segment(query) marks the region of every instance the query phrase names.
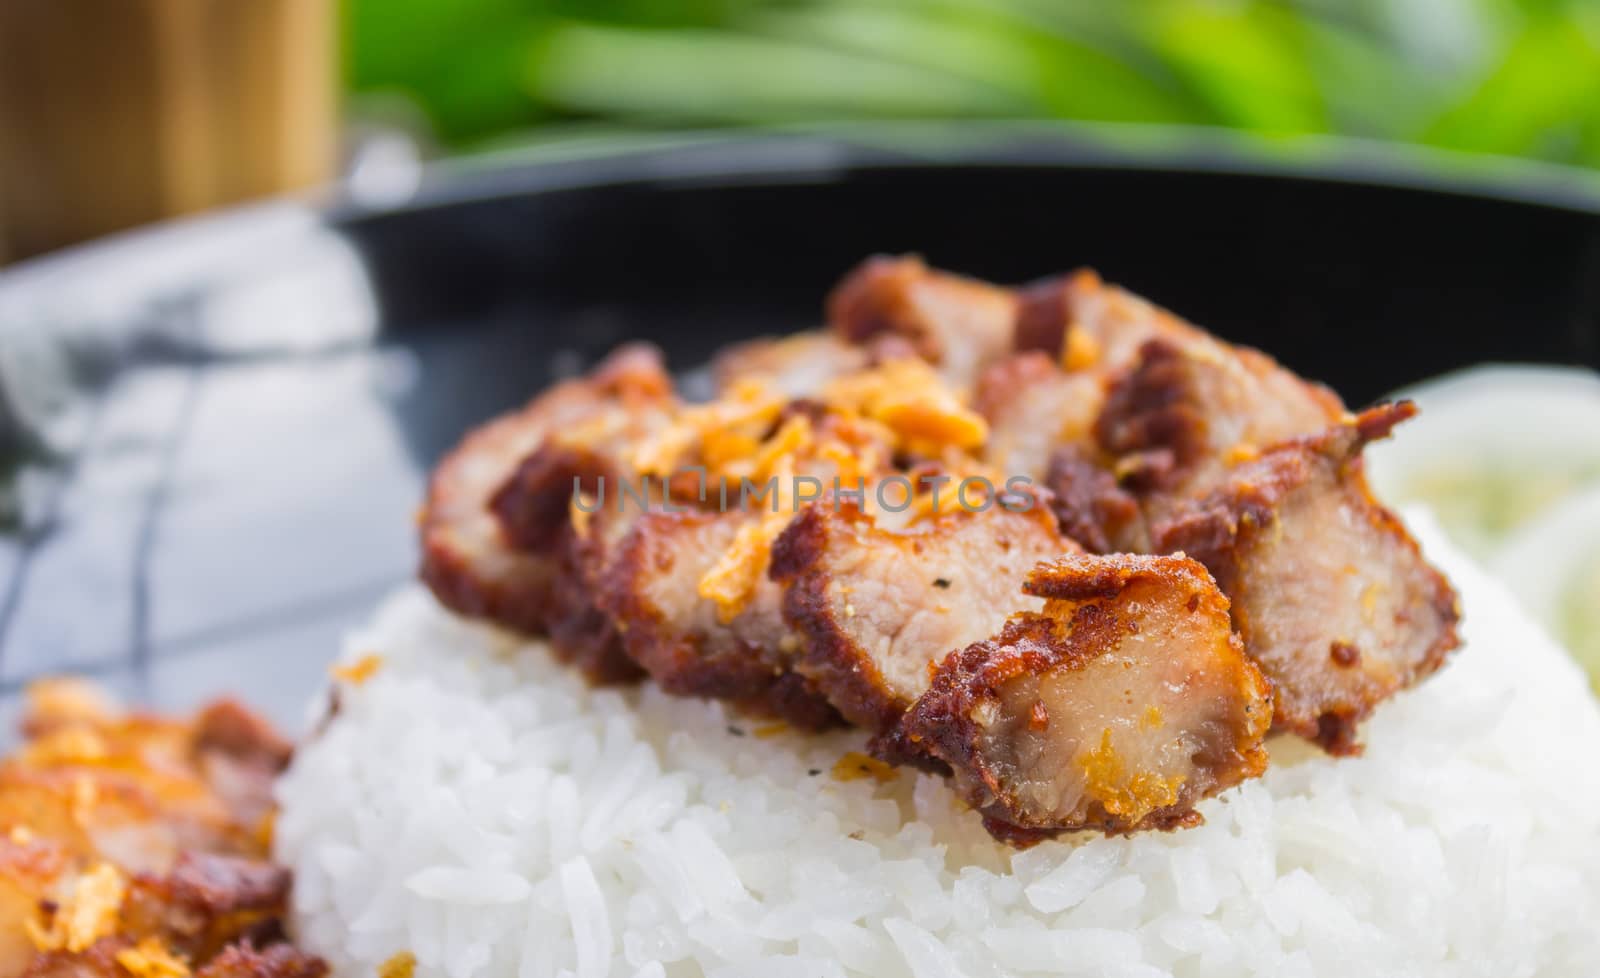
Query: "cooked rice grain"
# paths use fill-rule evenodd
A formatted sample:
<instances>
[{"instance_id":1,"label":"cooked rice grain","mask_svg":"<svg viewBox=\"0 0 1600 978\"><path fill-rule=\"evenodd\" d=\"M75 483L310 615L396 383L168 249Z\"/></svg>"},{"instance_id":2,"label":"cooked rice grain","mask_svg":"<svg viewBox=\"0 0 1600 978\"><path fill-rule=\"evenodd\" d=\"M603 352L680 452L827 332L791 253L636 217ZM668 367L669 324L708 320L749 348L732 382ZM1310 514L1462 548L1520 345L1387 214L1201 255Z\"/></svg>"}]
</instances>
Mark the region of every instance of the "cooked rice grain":
<instances>
[{"instance_id":1,"label":"cooked rice grain","mask_svg":"<svg viewBox=\"0 0 1600 978\"><path fill-rule=\"evenodd\" d=\"M1366 730L1367 756L1338 762L1281 739L1268 775L1201 806L1208 823L1195 830L1118 839L1084 838L1016 852L998 846L937 778L902 771L893 781L835 779L835 762L862 744L860 734L749 736L749 721L712 702L669 698L649 685L636 691L592 690L534 646L449 616L419 587L397 594L347 647L346 662L377 650L384 666L358 686L341 683L338 715L281 782L277 854L296 871L295 920L303 946L363 978L399 952L414 952L419 976L788 976L1201 975L1600 975L1600 712L1576 666L1530 623L1498 584L1454 552L1424 518L1415 529L1464 596L1466 646L1440 675L1381 709Z\"/></svg>"}]
</instances>

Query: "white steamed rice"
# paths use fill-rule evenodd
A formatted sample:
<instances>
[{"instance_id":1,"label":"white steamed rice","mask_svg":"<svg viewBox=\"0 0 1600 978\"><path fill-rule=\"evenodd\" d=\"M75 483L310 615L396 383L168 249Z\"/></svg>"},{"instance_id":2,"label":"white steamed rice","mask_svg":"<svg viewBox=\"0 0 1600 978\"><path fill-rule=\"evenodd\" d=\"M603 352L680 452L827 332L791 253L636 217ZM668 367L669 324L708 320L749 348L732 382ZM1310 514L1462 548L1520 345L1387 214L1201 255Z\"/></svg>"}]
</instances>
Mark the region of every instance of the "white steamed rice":
<instances>
[{"instance_id":1,"label":"white steamed rice","mask_svg":"<svg viewBox=\"0 0 1600 978\"><path fill-rule=\"evenodd\" d=\"M836 780L829 769L861 736L755 736L757 726L708 702L668 698L651 686L628 692L591 690L539 649L449 616L418 588L394 596L346 650L347 659L376 651L384 664L364 685L342 689L340 715L282 779L276 853L295 870L294 921L299 939L345 975L366 977L398 951L415 953L418 976L755 976L761 978L1036 975L1155 976L1600 975L1600 712L1576 666L1519 611L1503 589L1421 525L1426 547L1463 593L1468 644L1439 676L1382 709L1366 729L1367 757L1334 762L1288 741L1275 742L1270 773L1205 804L1203 828L1124 839L1083 838L1016 852L995 845L939 779L902 772L892 783Z\"/></svg>"}]
</instances>

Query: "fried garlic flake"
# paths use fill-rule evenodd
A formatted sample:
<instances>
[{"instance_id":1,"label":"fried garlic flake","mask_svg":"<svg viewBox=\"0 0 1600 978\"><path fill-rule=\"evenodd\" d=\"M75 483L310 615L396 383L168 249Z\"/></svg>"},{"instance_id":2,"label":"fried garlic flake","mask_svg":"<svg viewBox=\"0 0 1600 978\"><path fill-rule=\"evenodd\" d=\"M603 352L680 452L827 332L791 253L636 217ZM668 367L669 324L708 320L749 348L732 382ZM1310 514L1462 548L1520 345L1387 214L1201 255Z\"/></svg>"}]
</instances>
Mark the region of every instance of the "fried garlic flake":
<instances>
[{"instance_id":1,"label":"fried garlic flake","mask_svg":"<svg viewBox=\"0 0 1600 978\"><path fill-rule=\"evenodd\" d=\"M100 939L116 932L120 910L127 889L126 880L114 866L102 862L72 880L65 896L51 917L47 929L34 921L27 921L28 934L38 949L44 951L65 949L70 952L83 951Z\"/></svg>"},{"instance_id":2,"label":"fried garlic flake","mask_svg":"<svg viewBox=\"0 0 1600 978\"><path fill-rule=\"evenodd\" d=\"M183 959L172 954L158 938L152 936L142 939L137 946L119 951L116 955L116 961L136 978L187 978L191 971Z\"/></svg>"}]
</instances>

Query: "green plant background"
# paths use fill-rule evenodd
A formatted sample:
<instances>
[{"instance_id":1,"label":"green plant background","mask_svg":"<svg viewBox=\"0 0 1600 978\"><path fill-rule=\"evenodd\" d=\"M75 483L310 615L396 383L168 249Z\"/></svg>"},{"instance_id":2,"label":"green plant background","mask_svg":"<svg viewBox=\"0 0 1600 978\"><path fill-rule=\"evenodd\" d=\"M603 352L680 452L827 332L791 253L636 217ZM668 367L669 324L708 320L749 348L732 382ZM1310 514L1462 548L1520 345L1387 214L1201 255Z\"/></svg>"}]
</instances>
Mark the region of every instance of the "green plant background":
<instances>
[{"instance_id":1,"label":"green plant background","mask_svg":"<svg viewBox=\"0 0 1600 978\"><path fill-rule=\"evenodd\" d=\"M649 0L344 0L347 81L357 114L405 99L444 148L456 150L608 132L891 118L1057 119L1220 126L1273 135L1333 133L1600 167L1600 0Z\"/></svg>"}]
</instances>

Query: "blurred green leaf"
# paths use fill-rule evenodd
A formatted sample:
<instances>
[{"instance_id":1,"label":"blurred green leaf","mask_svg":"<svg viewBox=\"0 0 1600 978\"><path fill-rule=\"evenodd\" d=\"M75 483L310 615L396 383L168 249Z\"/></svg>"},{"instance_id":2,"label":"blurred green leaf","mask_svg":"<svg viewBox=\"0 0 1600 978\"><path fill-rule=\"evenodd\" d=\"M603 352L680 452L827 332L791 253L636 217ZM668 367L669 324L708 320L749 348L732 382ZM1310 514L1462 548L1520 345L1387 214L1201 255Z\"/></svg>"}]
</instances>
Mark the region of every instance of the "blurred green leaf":
<instances>
[{"instance_id":1,"label":"blurred green leaf","mask_svg":"<svg viewBox=\"0 0 1600 978\"><path fill-rule=\"evenodd\" d=\"M645 30L566 24L550 27L530 53L526 81L533 96L563 108L638 118L696 123L743 123L837 116L921 116L1006 114L1016 108L1015 100L989 86L910 66L892 64L799 42L700 30Z\"/></svg>"},{"instance_id":2,"label":"blurred green leaf","mask_svg":"<svg viewBox=\"0 0 1600 978\"><path fill-rule=\"evenodd\" d=\"M1600 45L1579 23L1567 18L1546 13L1532 18L1510 42L1503 57L1475 88L1441 114L1425 133L1427 142L1455 149L1538 156L1551 159L1581 161L1597 118L1596 110L1600 100Z\"/></svg>"},{"instance_id":3,"label":"blurred green leaf","mask_svg":"<svg viewBox=\"0 0 1600 978\"><path fill-rule=\"evenodd\" d=\"M449 4L430 0L349 0L345 6L347 43L346 71L351 87L358 92L400 91L417 102L440 137L448 141L474 138L487 132L527 124L533 112L519 85L522 62L530 34L530 4L517 0L454 0Z\"/></svg>"},{"instance_id":4,"label":"blurred green leaf","mask_svg":"<svg viewBox=\"0 0 1600 978\"><path fill-rule=\"evenodd\" d=\"M1276 6L1261 3L1224 5L1172 2L1155 7L1146 15L1145 32L1152 45L1193 88L1208 100L1222 123L1269 132L1322 132L1328 128L1326 104L1310 65L1301 23Z\"/></svg>"},{"instance_id":5,"label":"blurred green leaf","mask_svg":"<svg viewBox=\"0 0 1600 978\"><path fill-rule=\"evenodd\" d=\"M535 142L618 128L764 124L896 117L1024 118L1221 125L1267 134L1337 133L1600 166L1600 0L345 0L348 84L357 96L401 94L420 108L446 145L469 145L543 127Z\"/></svg>"},{"instance_id":6,"label":"blurred green leaf","mask_svg":"<svg viewBox=\"0 0 1600 978\"><path fill-rule=\"evenodd\" d=\"M848 2L837 0L805 8L765 13L752 19L768 36L801 38L820 44L981 83L1015 97L1021 114L1105 121L1196 122L1202 119L1197 106L1175 85L1165 85L1097 46L1055 33L992 2Z\"/></svg>"},{"instance_id":7,"label":"blurred green leaf","mask_svg":"<svg viewBox=\"0 0 1600 978\"><path fill-rule=\"evenodd\" d=\"M1365 35L1343 23L1308 17L1303 26L1307 61L1324 96L1332 130L1368 138L1407 138L1434 117L1450 92L1448 84L1415 61L1396 57L1380 38Z\"/></svg>"}]
</instances>

